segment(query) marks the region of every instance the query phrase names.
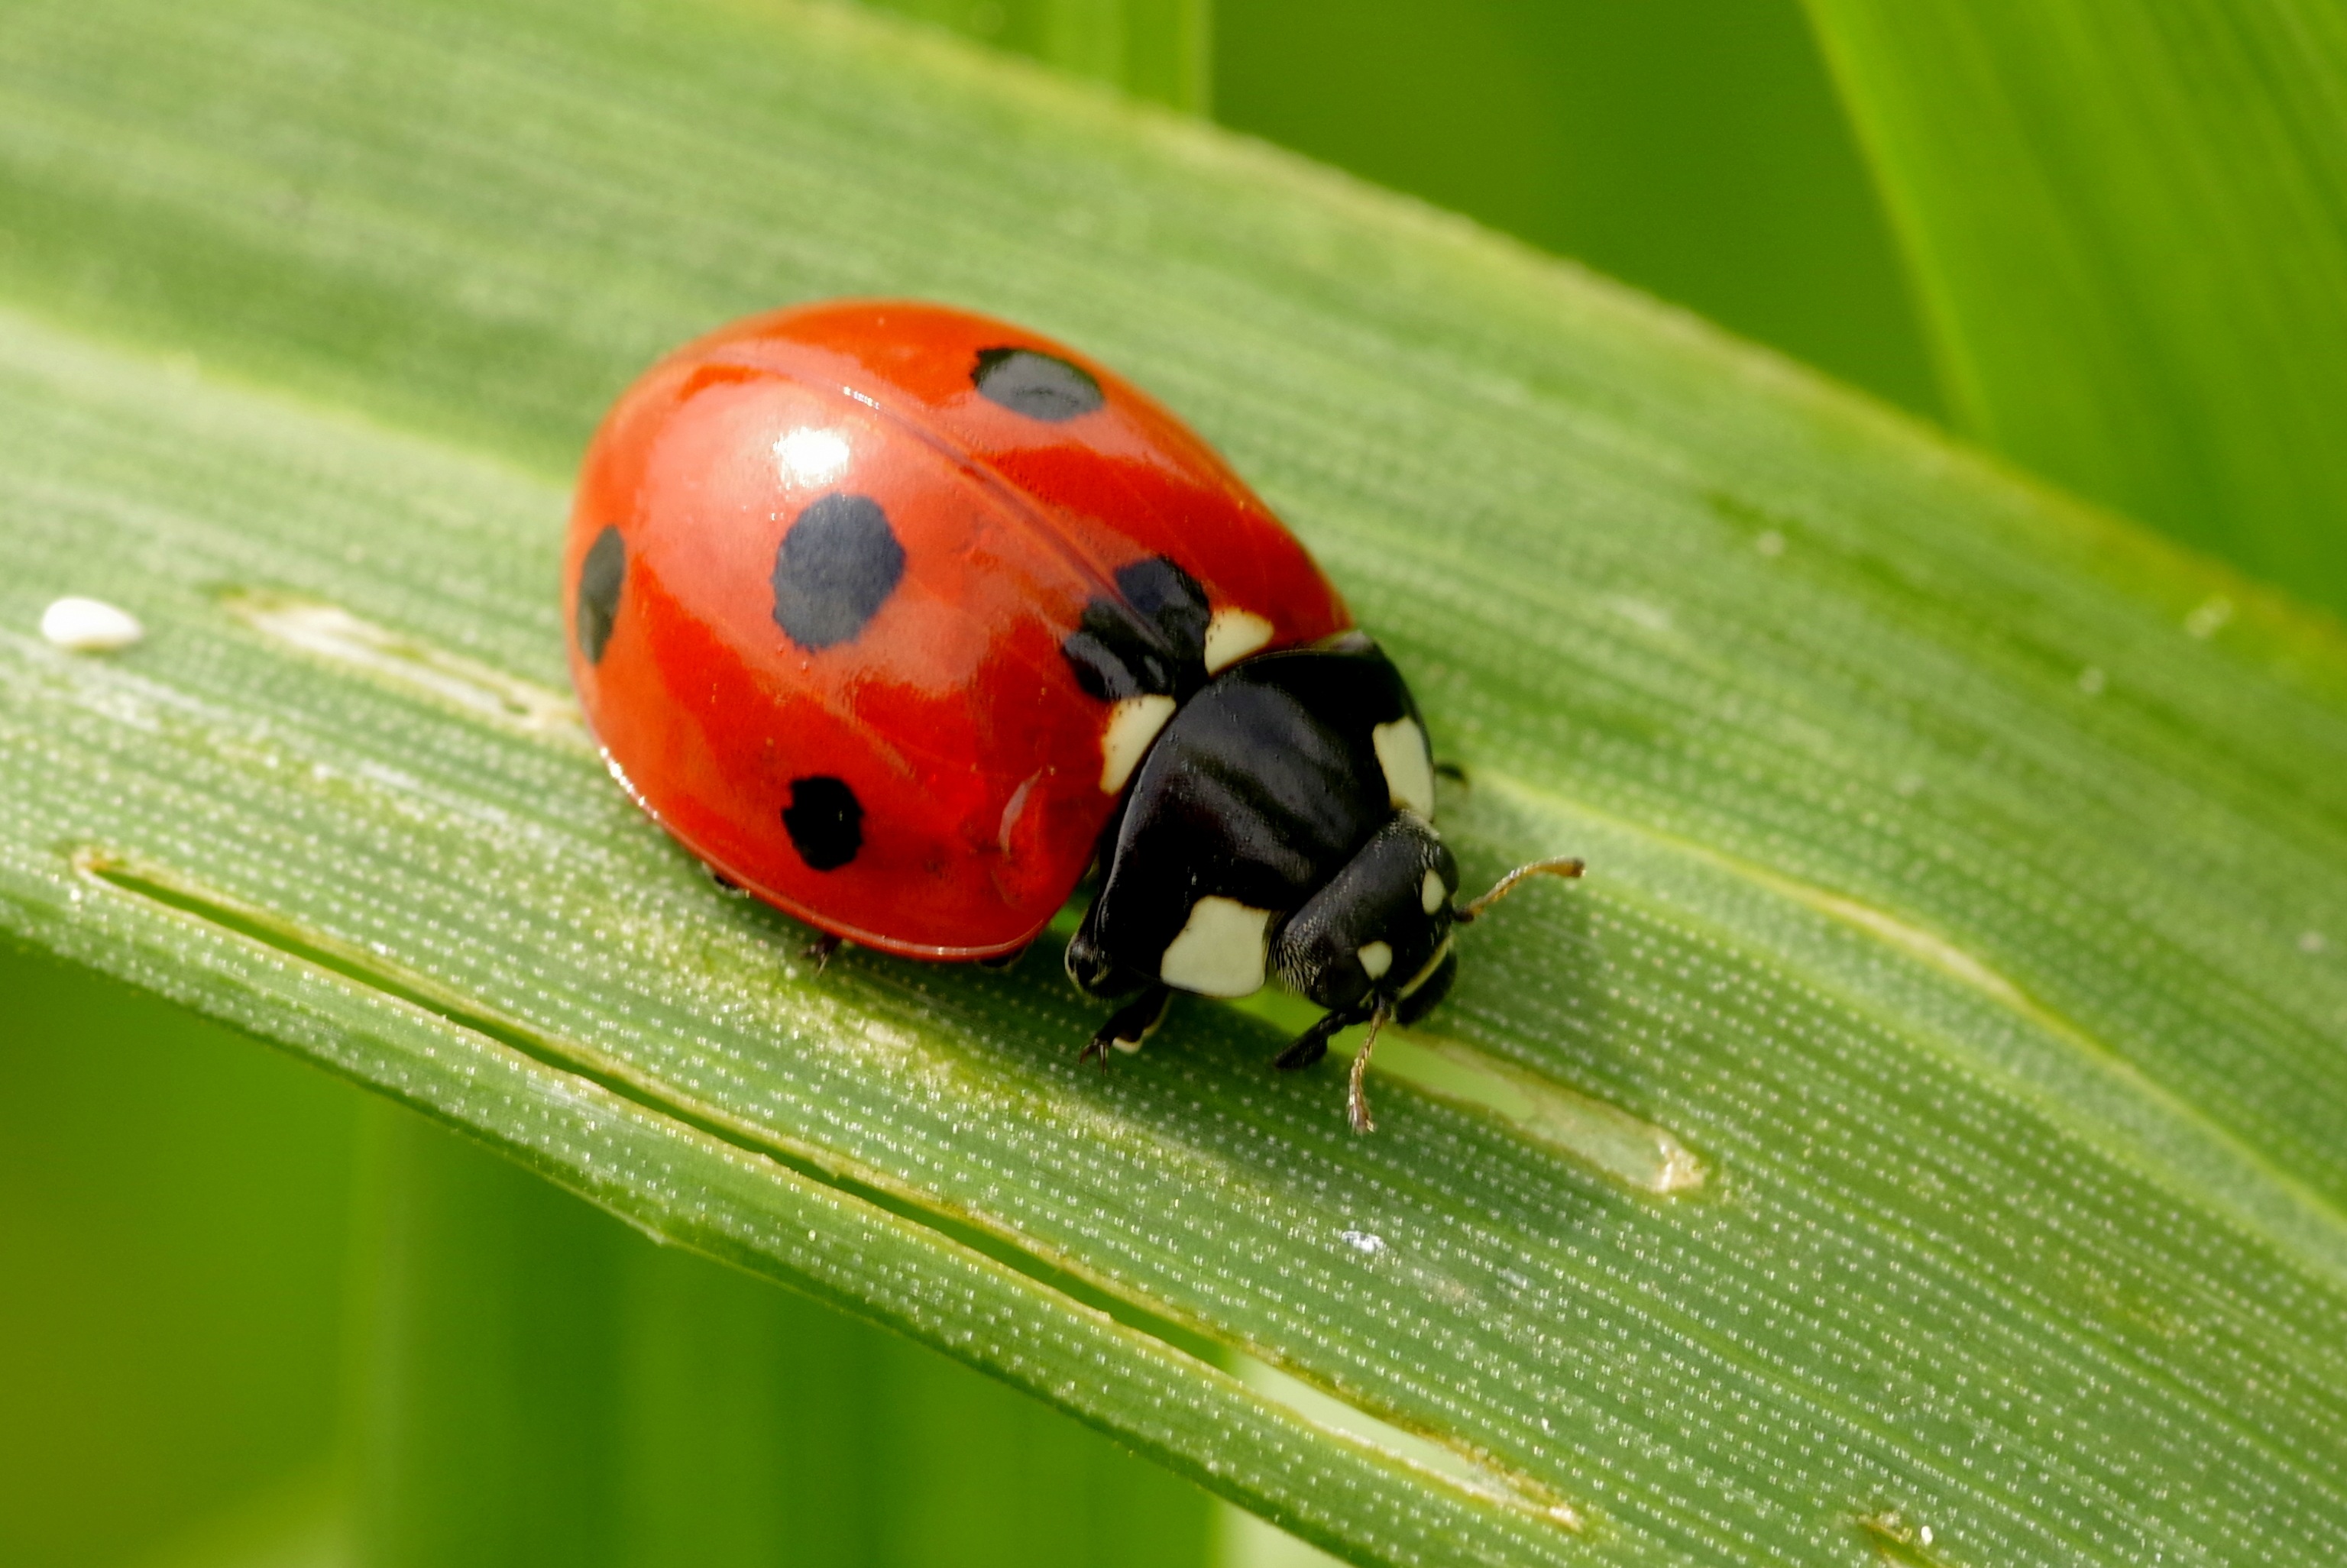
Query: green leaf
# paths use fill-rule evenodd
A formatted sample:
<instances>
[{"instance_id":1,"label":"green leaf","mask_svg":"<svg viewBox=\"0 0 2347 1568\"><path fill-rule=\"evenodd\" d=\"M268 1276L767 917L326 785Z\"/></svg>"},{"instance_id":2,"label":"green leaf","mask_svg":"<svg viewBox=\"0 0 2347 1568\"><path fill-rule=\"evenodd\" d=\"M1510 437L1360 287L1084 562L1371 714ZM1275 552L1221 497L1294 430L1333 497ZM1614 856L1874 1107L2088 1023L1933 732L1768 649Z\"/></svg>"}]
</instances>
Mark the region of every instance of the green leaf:
<instances>
[{"instance_id":1,"label":"green leaf","mask_svg":"<svg viewBox=\"0 0 2347 1568\"><path fill-rule=\"evenodd\" d=\"M1210 0L862 0L873 8L922 19L1166 106L1204 114L1212 100L1212 9Z\"/></svg>"},{"instance_id":2,"label":"green leaf","mask_svg":"<svg viewBox=\"0 0 2347 1568\"><path fill-rule=\"evenodd\" d=\"M505 1568L518 1563L661 1568L773 1563L796 1568L1194 1568L1208 1560L1211 1500L1049 1409L890 1335L674 1247L659 1247L497 1156L389 1107L371 1122L363 1257L369 1262L356 1363L364 1369L349 1438L353 1525L367 1568Z\"/></svg>"},{"instance_id":3,"label":"green leaf","mask_svg":"<svg viewBox=\"0 0 2347 1568\"><path fill-rule=\"evenodd\" d=\"M2347 610L2347 445L2336 435L2347 395L2347 10L2299 0L1808 0L1916 274L1949 401L1961 423L2024 463L2338 610Z\"/></svg>"},{"instance_id":4,"label":"green leaf","mask_svg":"<svg viewBox=\"0 0 2347 1568\"><path fill-rule=\"evenodd\" d=\"M169 9L87 0L16 9L0 53L0 926L285 1045L466 1129L651 1231L825 1297L1028 1390L1360 1563L2307 1561L2347 1527L2347 651L2322 624L1778 362L1517 248L1198 127L836 13L475 5L379 9L255 0ZM799 927L715 890L603 777L565 695L553 584L569 465L605 402L661 348L750 308L840 291L938 296L1027 320L1122 366L1196 421L1294 522L1413 680L1441 750L1467 769L1443 816L1471 878L1565 849L1590 859L1586 883L1531 889L1470 932L1460 989L1413 1040L1381 1044L1377 1135L1345 1132L1338 1073L1271 1074L1279 1029L1231 1007L1185 1003L1141 1059L1079 1072L1072 1049L1096 1022L1041 952L1008 975L850 955L813 974ZM1349 1438L1209 1364L1234 1346L1471 1460L1464 1480ZM67 592L135 610L149 636L113 657L61 653L29 630Z\"/></svg>"},{"instance_id":5,"label":"green leaf","mask_svg":"<svg viewBox=\"0 0 2347 1568\"><path fill-rule=\"evenodd\" d=\"M371 1097L147 994L0 944L0 1278L26 1286L0 1291L0 1561L74 1568L340 1568L361 1535L368 1568L545 1561L567 1567L784 1563L791 1567L1198 1568L1220 1512L1204 1493L1042 1404L908 1341L630 1229L489 1152Z\"/></svg>"}]
</instances>

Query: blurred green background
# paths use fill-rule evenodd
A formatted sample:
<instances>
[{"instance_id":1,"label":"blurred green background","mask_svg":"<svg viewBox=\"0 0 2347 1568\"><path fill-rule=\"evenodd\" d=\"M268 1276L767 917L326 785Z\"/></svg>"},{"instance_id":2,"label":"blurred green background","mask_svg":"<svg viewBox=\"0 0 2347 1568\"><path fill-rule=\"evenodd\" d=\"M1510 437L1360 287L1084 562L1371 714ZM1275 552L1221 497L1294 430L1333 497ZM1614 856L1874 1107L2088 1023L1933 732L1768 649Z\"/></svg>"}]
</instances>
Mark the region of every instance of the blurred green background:
<instances>
[{"instance_id":1,"label":"blurred green background","mask_svg":"<svg viewBox=\"0 0 2347 1568\"><path fill-rule=\"evenodd\" d=\"M874 1329L651 1243L532 1177L268 1049L38 959L0 951L0 1563L71 1565L344 1562L361 1540L383 1562L1189 1564L1267 1553L1201 1495L1061 1416ZM1180 105L1568 255L1932 418L1940 412L1914 309L1883 218L1799 6L1790 0L1231 0L1212 15L1176 0L1129 0L1121 24L1102 5L909 0L898 9ZM367 1500L390 1488L442 1501L440 1512L386 1517ZM477 1419L497 1406L528 1412L527 1428ZM1152 28L1180 49L1134 49ZM405 1466L440 1468L423 1488Z\"/></svg>"},{"instance_id":2,"label":"blurred green background","mask_svg":"<svg viewBox=\"0 0 2347 1568\"><path fill-rule=\"evenodd\" d=\"M1215 12L1214 118L1475 219L1651 292L1922 413L1938 410L1922 341L1888 229L1799 5L1790 0L1453 0L1436 5L1400 0L1233 0Z\"/></svg>"}]
</instances>

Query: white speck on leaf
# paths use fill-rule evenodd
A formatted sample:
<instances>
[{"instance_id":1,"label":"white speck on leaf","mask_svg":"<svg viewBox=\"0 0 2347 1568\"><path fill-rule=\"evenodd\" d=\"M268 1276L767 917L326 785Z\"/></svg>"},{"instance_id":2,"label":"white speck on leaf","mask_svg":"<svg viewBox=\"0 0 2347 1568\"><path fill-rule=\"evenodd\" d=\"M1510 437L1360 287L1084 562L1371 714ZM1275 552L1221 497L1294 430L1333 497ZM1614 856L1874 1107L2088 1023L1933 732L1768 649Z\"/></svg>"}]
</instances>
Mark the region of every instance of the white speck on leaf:
<instances>
[{"instance_id":1,"label":"white speck on leaf","mask_svg":"<svg viewBox=\"0 0 2347 1568\"><path fill-rule=\"evenodd\" d=\"M1629 595L1609 595L1604 602L1607 608L1629 622L1645 630L1658 634L1671 632L1674 624L1671 613L1665 606Z\"/></svg>"},{"instance_id":2,"label":"white speck on leaf","mask_svg":"<svg viewBox=\"0 0 2347 1568\"><path fill-rule=\"evenodd\" d=\"M1340 1233L1340 1238L1356 1250L1366 1256L1375 1256L1385 1251L1388 1247L1382 1238L1374 1234L1354 1229L1348 1229Z\"/></svg>"},{"instance_id":3,"label":"white speck on leaf","mask_svg":"<svg viewBox=\"0 0 2347 1568\"><path fill-rule=\"evenodd\" d=\"M2206 640L2212 636L2232 618L2235 606L2228 597L2219 594L2209 598L2188 614L2184 622L2184 628L2194 639Z\"/></svg>"},{"instance_id":4,"label":"white speck on leaf","mask_svg":"<svg viewBox=\"0 0 2347 1568\"><path fill-rule=\"evenodd\" d=\"M87 597L69 596L56 600L45 609L40 624L41 636L54 646L71 652L111 652L128 647L144 638L144 628L135 616L113 605Z\"/></svg>"}]
</instances>

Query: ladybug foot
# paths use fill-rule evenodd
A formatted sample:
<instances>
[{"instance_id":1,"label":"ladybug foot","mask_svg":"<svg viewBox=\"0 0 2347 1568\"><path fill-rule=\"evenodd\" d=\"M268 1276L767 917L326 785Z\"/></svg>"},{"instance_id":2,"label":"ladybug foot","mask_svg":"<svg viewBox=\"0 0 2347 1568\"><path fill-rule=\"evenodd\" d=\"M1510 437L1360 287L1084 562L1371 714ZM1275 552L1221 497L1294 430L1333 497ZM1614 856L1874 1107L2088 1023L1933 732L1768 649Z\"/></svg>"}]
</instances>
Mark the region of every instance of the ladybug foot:
<instances>
[{"instance_id":1,"label":"ladybug foot","mask_svg":"<svg viewBox=\"0 0 2347 1568\"><path fill-rule=\"evenodd\" d=\"M1301 1070L1316 1064L1326 1055L1330 1039L1343 1029L1365 1021L1372 1015L1373 1004L1366 1003L1350 1007L1332 1010L1294 1040L1275 1061L1274 1065L1281 1071Z\"/></svg>"},{"instance_id":2,"label":"ladybug foot","mask_svg":"<svg viewBox=\"0 0 2347 1568\"><path fill-rule=\"evenodd\" d=\"M1170 989L1161 983L1150 987L1112 1016L1080 1052L1078 1061L1095 1060L1105 1071L1110 1049L1127 1054L1138 1052L1143 1041L1161 1023L1170 1000Z\"/></svg>"},{"instance_id":3,"label":"ladybug foot","mask_svg":"<svg viewBox=\"0 0 2347 1568\"><path fill-rule=\"evenodd\" d=\"M844 938L831 933L823 933L808 942L803 952L805 958L812 963L815 973L819 975L824 972L828 963L844 944Z\"/></svg>"},{"instance_id":4,"label":"ladybug foot","mask_svg":"<svg viewBox=\"0 0 2347 1568\"><path fill-rule=\"evenodd\" d=\"M1280 1070L1299 1070L1315 1064L1326 1055L1330 1039L1339 1031L1364 1021L1370 1029L1351 1065L1348 1083L1347 1111L1348 1123L1356 1133L1374 1132L1375 1124L1368 1108L1365 1083L1366 1073L1379 1031L1394 1012L1390 998L1376 994L1352 1006L1330 1011L1299 1036L1274 1061Z\"/></svg>"}]
</instances>

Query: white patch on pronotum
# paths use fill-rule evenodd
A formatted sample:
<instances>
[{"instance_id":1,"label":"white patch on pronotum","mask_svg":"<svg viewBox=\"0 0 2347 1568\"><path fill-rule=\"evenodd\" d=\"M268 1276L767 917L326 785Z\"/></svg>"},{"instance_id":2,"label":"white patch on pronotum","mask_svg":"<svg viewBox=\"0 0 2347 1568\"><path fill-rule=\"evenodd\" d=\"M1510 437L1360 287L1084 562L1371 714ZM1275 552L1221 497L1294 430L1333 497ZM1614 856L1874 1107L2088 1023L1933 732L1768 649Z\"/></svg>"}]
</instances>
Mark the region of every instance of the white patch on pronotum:
<instances>
[{"instance_id":1,"label":"white patch on pronotum","mask_svg":"<svg viewBox=\"0 0 2347 1568\"><path fill-rule=\"evenodd\" d=\"M1235 997L1251 994L1264 984L1266 970L1266 933L1271 911L1245 905L1227 898L1209 894L1194 904L1183 930L1167 947L1161 961L1160 978L1169 985L1208 996Z\"/></svg>"},{"instance_id":2,"label":"white patch on pronotum","mask_svg":"<svg viewBox=\"0 0 2347 1568\"><path fill-rule=\"evenodd\" d=\"M1262 647L1272 637L1274 627L1266 619L1242 609L1225 607L1212 613L1204 640L1204 665L1209 674L1215 674Z\"/></svg>"},{"instance_id":3,"label":"white patch on pronotum","mask_svg":"<svg viewBox=\"0 0 2347 1568\"><path fill-rule=\"evenodd\" d=\"M68 596L56 599L45 609L40 624L41 636L53 646L71 652L110 652L128 647L144 638L144 628L135 616L115 606L87 597Z\"/></svg>"},{"instance_id":4,"label":"white patch on pronotum","mask_svg":"<svg viewBox=\"0 0 2347 1568\"><path fill-rule=\"evenodd\" d=\"M1176 710L1175 699L1166 695L1147 695L1121 699L1113 705L1101 739L1102 764L1100 789L1112 795L1121 791L1154 738Z\"/></svg>"},{"instance_id":5,"label":"white patch on pronotum","mask_svg":"<svg viewBox=\"0 0 2347 1568\"><path fill-rule=\"evenodd\" d=\"M1381 978L1389 971L1394 958L1390 945L1381 941L1368 942L1357 949L1357 957L1363 970L1372 981Z\"/></svg>"},{"instance_id":6,"label":"white patch on pronotum","mask_svg":"<svg viewBox=\"0 0 2347 1568\"><path fill-rule=\"evenodd\" d=\"M1442 904L1449 894L1437 871L1429 869L1424 875L1421 890L1421 901L1424 912L1432 915Z\"/></svg>"},{"instance_id":7,"label":"white patch on pronotum","mask_svg":"<svg viewBox=\"0 0 2347 1568\"><path fill-rule=\"evenodd\" d=\"M1374 748L1388 784L1391 804L1398 809L1412 810L1430 821L1434 813L1434 788L1430 756L1422 732L1415 720L1406 717L1374 728L1372 734Z\"/></svg>"}]
</instances>

